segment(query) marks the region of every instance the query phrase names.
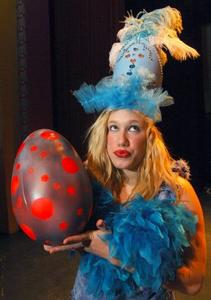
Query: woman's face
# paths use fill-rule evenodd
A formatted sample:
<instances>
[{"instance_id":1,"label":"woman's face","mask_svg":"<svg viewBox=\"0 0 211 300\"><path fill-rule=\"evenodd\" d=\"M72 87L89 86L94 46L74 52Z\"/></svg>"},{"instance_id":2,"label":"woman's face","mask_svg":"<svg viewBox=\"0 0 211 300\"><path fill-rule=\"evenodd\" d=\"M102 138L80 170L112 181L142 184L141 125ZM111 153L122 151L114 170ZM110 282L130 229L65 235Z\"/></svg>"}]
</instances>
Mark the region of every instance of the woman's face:
<instances>
[{"instance_id":1,"label":"woman's face","mask_svg":"<svg viewBox=\"0 0 211 300\"><path fill-rule=\"evenodd\" d=\"M107 147L107 152L114 166L119 169L126 170L136 171L141 163L145 154L146 146L146 123L143 116L139 112L126 110L124 109L111 112L108 122Z\"/></svg>"}]
</instances>

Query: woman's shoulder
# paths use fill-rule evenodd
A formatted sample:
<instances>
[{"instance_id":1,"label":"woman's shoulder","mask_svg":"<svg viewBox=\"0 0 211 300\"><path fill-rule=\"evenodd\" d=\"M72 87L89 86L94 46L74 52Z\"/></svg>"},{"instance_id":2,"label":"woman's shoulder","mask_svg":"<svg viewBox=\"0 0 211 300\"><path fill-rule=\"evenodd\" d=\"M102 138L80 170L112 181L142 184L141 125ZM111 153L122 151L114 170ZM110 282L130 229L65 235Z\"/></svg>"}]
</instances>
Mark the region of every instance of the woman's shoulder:
<instances>
[{"instance_id":1,"label":"woman's shoulder","mask_svg":"<svg viewBox=\"0 0 211 300\"><path fill-rule=\"evenodd\" d=\"M178 181L179 198L178 201L179 203L185 205L189 210L198 215L203 215L201 206L200 201L191 183L187 180L184 178L180 177L179 176Z\"/></svg>"},{"instance_id":2,"label":"woman's shoulder","mask_svg":"<svg viewBox=\"0 0 211 300\"><path fill-rule=\"evenodd\" d=\"M190 182L186 179L182 177L178 176L177 181L177 192L170 186L165 183L162 184L156 197L160 200L167 200L165 199L173 200L177 200L178 205L179 204L183 204L186 208L194 213L200 214L203 212L202 211L199 199L193 187Z\"/></svg>"}]
</instances>

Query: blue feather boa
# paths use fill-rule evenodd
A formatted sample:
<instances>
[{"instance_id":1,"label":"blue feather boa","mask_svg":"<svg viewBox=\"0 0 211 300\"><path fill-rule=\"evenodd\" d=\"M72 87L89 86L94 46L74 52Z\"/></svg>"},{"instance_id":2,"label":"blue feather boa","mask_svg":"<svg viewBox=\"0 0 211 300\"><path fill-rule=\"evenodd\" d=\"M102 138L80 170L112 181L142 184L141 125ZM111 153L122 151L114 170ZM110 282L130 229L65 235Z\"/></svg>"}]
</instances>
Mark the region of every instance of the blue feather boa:
<instances>
[{"instance_id":1,"label":"blue feather boa","mask_svg":"<svg viewBox=\"0 0 211 300\"><path fill-rule=\"evenodd\" d=\"M115 299L116 295L121 295L131 296L141 288L150 290L157 293L162 290L162 285L166 282L174 280L176 269L183 264L182 256L185 248L189 247L189 239L194 234L196 229L197 217L195 216L182 205L175 205L175 201L170 198L165 200L161 200L156 197L152 200L146 201L141 196L137 195L135 199L125 205L121 206L116 203L109 192L98 185L96 195L101 197L97 199L96 210L98 217L103 217L111 232L104 235L103 240L109 245L110 257L117 258L121 263L121 267L114 266L106 260L94 255L88 253L82 256L80 267L80 271L87 279L87 293L94 295L98 300L104 295L109 299ZM97 213L101 212L101 216Z\"/></svg>"},{"instance_id":2,"label":"blue feather boa","mask_svg":"<svg viewBox=\"0 0 211 300\"><path fill-rule=\"evenodd\" d=\"M87 113L99 112L106 109L110 109L113 110L118 109L122 109L137 110L142 112L149 117L156 121L161 120L160 106L163 106L173 104L173 99L168 95L167 91L163 91L162 88L153 88L149 89L143 88L147 85L144 82L145 78L136 73L129 79L123 75L119 79L115 79L111 76L106 77L101 80L96 86L92 85L87 85L85 82L80 88L80 89L73 92L74 95L82 105L84 109Z\"/></svg>"}]
</instances>

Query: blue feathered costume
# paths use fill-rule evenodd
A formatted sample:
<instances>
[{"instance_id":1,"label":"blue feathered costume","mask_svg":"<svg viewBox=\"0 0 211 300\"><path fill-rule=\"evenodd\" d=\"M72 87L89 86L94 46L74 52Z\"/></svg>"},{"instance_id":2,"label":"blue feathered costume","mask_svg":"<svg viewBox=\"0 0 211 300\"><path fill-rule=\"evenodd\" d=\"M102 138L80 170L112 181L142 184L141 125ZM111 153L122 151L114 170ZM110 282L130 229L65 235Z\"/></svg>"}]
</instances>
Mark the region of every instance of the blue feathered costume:
<instances>
[{"instance_id":1,"label":"blue feathered costume","mask_svg":"<svg viewBox=\"0 0 211 300\"><path fill-rule=\"evenodd\" d=\"M133 300L160 299L172 299L171 292L164 288L164 283L175 280L175 273L177 268L183 265L182 257L185 248L189 247L189 239L195 233L197 218L182 205L175 205L175 195L168 186L164 185L161 188L157 196L150 200L144 200L139 194L131 201L123 205L118 204L109 191L104 188L98 183L94 183L93 187L95 207L93 217L89 225L95 224L96 220L100 219L104 219L109 233L104 234L103 239L109 246L110 256L121 260L121 267L115 266L108 261L95 255L88 253L82 255L80 264L74 287L72 293L72 300L96 300L129 299Z\"/></svg>"}]
</instances>

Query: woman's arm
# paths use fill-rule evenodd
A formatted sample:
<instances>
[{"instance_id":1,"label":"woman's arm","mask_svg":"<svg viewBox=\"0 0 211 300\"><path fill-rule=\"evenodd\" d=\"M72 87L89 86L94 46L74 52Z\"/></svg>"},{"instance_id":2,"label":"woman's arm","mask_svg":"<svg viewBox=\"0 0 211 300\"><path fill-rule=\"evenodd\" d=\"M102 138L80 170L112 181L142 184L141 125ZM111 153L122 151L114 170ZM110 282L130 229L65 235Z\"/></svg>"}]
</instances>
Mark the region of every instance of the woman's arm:
<instances>
[{"instance_id":1,"label":"woman's arm","mask_svg":"<svg viewBox=\"0 0 211 300\"><path fill-rule=\"evenodd\" d=\"M205 230L204 219L202 209L198 198L193 188L189 182L182 178L180 180L181 191L180 189L180 203L184 204L186 207L198 217L198 221L195 234L191 240L191 246L185 250L184 255L184 265L176 271L176 280L172 283L168 284L168 287L190 295L194 295L199 292L203 284L203 280L205 275L206 263L206 249Z\"/></svg>"},{"instance_id":2,"label":"woman's arm","mask_svg":"<svg viewBox=\"0 0 211 300\"><path fill-rule=\"evenodd\" d=\"M113 259L109 260L109 248L107 244L99 237L107 232L105 231L103 219L102 221L101 219L97 221L96 225L98 229L96 230L88 231L77 235L73 235L68 237L63 241L63 245L53 246L48 245L44 245L44 250L50 253L51 254L62 251L75 249L84 250L87 252L92 253L103 258L108 259L111 263L115 264L119 264L117 260Z\"/></svg>"}]
</instances>

